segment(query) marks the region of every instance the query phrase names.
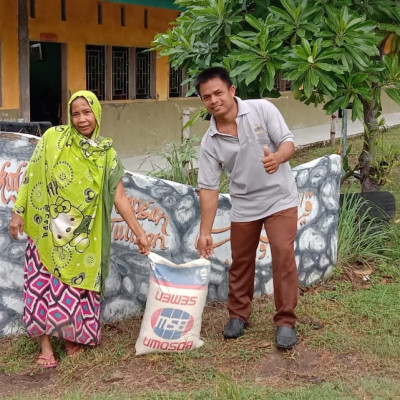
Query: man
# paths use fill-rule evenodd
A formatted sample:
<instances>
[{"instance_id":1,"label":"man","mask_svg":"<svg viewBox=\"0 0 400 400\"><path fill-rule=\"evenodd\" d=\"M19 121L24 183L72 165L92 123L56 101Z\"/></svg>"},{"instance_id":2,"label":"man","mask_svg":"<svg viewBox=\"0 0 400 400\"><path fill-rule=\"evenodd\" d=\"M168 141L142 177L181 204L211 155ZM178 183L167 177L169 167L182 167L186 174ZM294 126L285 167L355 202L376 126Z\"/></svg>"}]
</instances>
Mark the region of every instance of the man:
<instances>
[{"instance_id":1,"label":"man","mask_svg":"<svg viewBox=\"0 0 400 400\"><path fill-rule=\"evenodd\" d=\"M298 278L294 252L294 242L297 231L297 212L298 200L296 184L288 161L294 154L293 136L280 113L273 104L265 100L242 100L235 96L235 88L227 71L219 67L212 67L199 74L195 82L196 89L204 105L211 116L210 126L203 138L201 145L198 184L200 189L201 220L198 247L199 256L207 258L213 254L212 228L218 204L218 191L221 169L225 168L229 176L231 201L231 239L232 263L229 272L229 293L227 303L230 319L224 330L223 334L226 339L232 339L240 337L248 326L251 313L254 290L255 264L256 253L263 225L268 235L272 256L274 293L276 312L273 320L277 327L276 344L279 349L292 349L297 341L295 325L296 319L295 309L298 295Z\"/></svg>"}]
</instances>

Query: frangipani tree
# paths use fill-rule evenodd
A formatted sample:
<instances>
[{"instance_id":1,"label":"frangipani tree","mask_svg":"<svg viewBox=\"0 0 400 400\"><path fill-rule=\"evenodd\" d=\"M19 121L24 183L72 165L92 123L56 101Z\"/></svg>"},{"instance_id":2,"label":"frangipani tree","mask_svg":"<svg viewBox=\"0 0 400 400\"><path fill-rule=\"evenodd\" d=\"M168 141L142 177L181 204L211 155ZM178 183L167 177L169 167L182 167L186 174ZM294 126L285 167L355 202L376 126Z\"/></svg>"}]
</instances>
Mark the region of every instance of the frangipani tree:
<instances>
[{"instance_id":1,"label":"frangipani tree","mask_svg":"<svg viewBox=\"0 0 400 400\"><path fill-rule=\"evenodd\" d=\"M291 82L295 98L307 104L322 104L328 115L352 105L351 119L364 122L364 148L358 159L359 177L363 191L379 190L384 181L377 171L379 163L376 152L381 110L381 95L382 89L400 106L400 73L399 60L400 2L395 0L315 0L309 2L305 0L174 0L182 8L182 12L169 31L156 35L152 47L160 52L160 56L168 56L172 67L184 67L188 76L188 82L192 83L197 74L206 67L220 65L229 70L242 98L267 97L276 97L280 94L274 87L276 75Z\"/></svg>"}]
</instances>

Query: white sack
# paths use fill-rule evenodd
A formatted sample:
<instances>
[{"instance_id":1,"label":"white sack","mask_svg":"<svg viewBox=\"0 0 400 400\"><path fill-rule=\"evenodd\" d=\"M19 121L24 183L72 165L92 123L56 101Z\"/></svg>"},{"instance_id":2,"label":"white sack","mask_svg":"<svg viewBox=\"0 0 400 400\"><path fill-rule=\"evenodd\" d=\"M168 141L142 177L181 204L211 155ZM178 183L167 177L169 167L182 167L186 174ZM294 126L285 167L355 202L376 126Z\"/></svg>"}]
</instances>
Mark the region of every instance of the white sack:
<instances>
[{"instance_id":1,"label":"white sack","mask_svg":"<svg viewBox=\"0 0 400 400\"><path fill-rule=\"evenodd\" d=\"M187 263L178 265L154 253L150 253L151 274L149 280L149 288L146 306L140 332L135 346L137 355L154 352L176 352L201 347L204 343L200 338L202 315L207 295L210 270L210 262L205 259L197 259Z\"/></svg>"}]
</instances>

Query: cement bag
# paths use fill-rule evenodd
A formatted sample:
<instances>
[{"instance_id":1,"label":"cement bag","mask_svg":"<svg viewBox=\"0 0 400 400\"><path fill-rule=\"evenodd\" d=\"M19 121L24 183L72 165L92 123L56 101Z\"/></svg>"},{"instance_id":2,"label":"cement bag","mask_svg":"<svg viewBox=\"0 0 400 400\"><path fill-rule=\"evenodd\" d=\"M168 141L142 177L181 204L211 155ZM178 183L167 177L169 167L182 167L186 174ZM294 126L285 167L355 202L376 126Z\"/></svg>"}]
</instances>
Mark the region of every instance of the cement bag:
<instances>
[{"instance_id":1,"label":"cement bag","mask_svg":"<svg viewBox=\"0 0 400 400\"><path fill-rule=\"evenodd\" d=\"M154 352L176 352L201 347L204 343L200 338L202 315L207 295L210 270L210 262L205 259L199 259L183 264L177 265L154 253L149 253L151 273L149 280L149 288L146 306L140 332L135 346L137 355Z\"/></svg>"}]
</instances>

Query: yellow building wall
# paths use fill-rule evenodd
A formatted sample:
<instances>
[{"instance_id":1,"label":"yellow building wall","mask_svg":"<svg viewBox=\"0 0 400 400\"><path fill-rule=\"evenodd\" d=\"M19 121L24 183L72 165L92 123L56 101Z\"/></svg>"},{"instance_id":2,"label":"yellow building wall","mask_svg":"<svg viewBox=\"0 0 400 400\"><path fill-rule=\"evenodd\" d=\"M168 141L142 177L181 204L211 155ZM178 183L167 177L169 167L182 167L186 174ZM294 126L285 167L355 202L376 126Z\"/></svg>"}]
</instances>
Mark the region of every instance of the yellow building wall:
<instances>
[{"instance_id":1,"label":"yellow building wall","mask_svg":"<svg viewBox=\"0 0 400 400\"><path fill-rule=\"evenodd\" d=\"M1 52L0 59L1 63L0 67L1 81L1 97L0 110L4 110L19 109L19 86L18 82L19 78L18 69L18 37L17 14L17 0L0 0L0 44Z\"/></svg>"},{"instance_id":2,"label":"yellow building wall","mask_svg":"<svg viewBox=\"0 0 400 400\"><path fill-rule=\"evenodd\" d=\"M61 1L36 0L36 17L29 20L30 41L42 41L45 36L59 43L67 43L67 87L71 93L86 87L85 71L86 57L85 48L86 44L95 45L107 45L137 47L149 47L156 33L166 31L171 21L175 20L178 15L177 11L151 7L147 7L90 0L69 0L66 4L66 21L61 20ZM157 99L166 100L168 95L168 61L160 59L156 63ZM102 4L102 24L98 24L98 4ZM121 7L125 8L125 26L121 26ZM148 28L144 27L145 15L147 9Z\"/></svg>"},{"instance_id":3,"label":"yellow building wall","mask_svg":"<svg viewBox=\"0 0 400 400\"><path fill-rule=\"evenodd\" d=\"M156 83L156 96L157 100L163 101L164 100L168 100L169 88L169 63L167 57L161 57L156 59L156 70L158 71Z\"/></svg>"},{"instance_id":4,"label":"yellow building wall","mask_svg":"<svg viewBox=\"0 0 400 400\"><path fill-rule=\"evenodd\" d=\"M86 87L86 45L110 45L136 47L149 47L156 33L167 31L170 22L176 19L177 11L157 8L121 4L92 0L67 0L66 21L61 21L61 1L49 0L36 0L36 18L29 18L29 37L31 41L41 41L50 40L65 44L63 48L65 75L64 93L66 97L75 91ZM199 98L175 99L168 100L169 74L169 66L166 58L156 58L156 99L103 102L103 112L102 131L104 135L113 137L116 148L122 156L142 154L162 148L169 142L179 140L181 136L183 110L189 109L192 114L202 106ZM18 31L17 22L17 0L0 0L1 83L2 89L2 102L0 108L0 120L16 120L19 116ZM290 128L294 129L330 123L330 119L321 108L308 107L294 99L291 93L285 92L281 98L272 100L281 111ZM382 100L384 112L398 112L399 107L384 94ZM207 122L199 121L191 129L192 135L202 136L208 126ZM99 26L97 18L98 3L103 7L103 23ZM125 27L121 27L121 6L125 7ZM144 28L145 11L147 9L148 27Z\"/></svg>"}]
</instances>

